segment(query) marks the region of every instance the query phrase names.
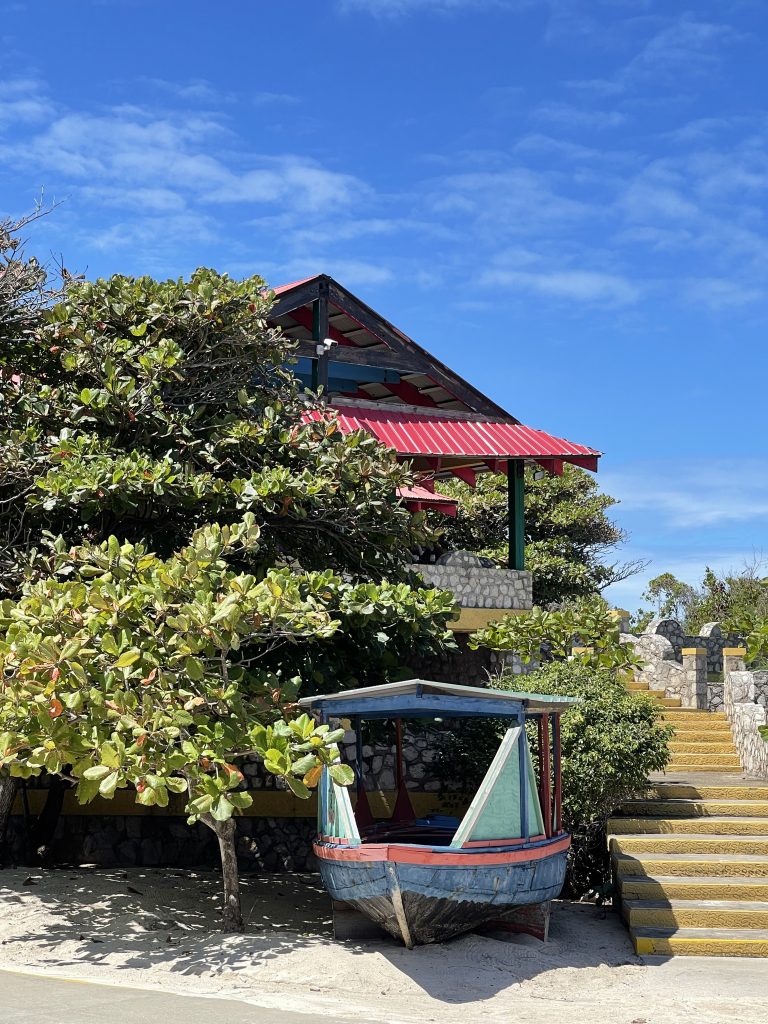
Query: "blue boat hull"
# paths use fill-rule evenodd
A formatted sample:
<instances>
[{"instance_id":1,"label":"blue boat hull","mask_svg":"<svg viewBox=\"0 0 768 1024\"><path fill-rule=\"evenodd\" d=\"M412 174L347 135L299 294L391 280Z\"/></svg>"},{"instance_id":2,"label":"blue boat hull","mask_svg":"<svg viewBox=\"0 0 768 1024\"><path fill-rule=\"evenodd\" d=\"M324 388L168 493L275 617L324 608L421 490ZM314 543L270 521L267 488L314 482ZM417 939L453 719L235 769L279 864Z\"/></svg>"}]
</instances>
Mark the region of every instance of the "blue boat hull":
<instances>
[{"instance_id":1,"label":"blue boat hull","mask_svg":"<svg viewBox=\"0 0 768 1024\"><path fill-rule=\"evenodd\" d=\"M568 838L561 834L550 853L539 844L527 860L519 846L507 862L498 862L499 856L489 858L485 850L472 850L463 858L425 848L426 863L415 863L398 858L366 859L363 847L337 847L331 851L327 842L318 842L315 847L324 884L333 898L352 905L408 946L442 941L502 917L516 907L541 903L557 897L561 892L565 876ZM482 863L483 859L492 859L496 863ZM464 858L467 865L455 863Z\"/></svg>"}]
</instances>

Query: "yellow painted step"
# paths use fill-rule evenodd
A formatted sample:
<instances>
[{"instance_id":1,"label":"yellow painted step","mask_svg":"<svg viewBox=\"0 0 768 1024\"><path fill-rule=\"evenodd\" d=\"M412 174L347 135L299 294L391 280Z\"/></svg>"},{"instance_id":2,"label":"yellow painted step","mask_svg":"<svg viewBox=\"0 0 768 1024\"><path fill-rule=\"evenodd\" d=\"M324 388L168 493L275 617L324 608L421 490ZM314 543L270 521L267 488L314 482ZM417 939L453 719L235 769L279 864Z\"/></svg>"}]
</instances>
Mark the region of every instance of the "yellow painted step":
<instances>
[{"instance_id":1,"label":"yellow painted step","mask_svg":"<svg viewBox=\"0 0 768 1024\"><path fill-rule=\"evenodd\" d=\"M768 878L732 877L721 876L717 877L658 876L652 877L627 875L619 879L621 895L624 900L671 900L676 899L694 902L704 900L747 901L768 902Z\"/></svg>"},{"instance_id":2,"label":"yellow painted step","mask_svg":"<svg viewBox=\"0 0 768 1024\"><path fill-rule=\"evenodd\" d=\"M659 782L649 786L645 794L667 799L715 800L722 799L729 800L768 801L768 785L745 785L739 782L729 783L727 785L696 784L676 782Z\"/></svg>"},{"instance_id":3,"label":"yellow painted step","mask_svg":"<svg viewBox=\"0 0 768 1024\"><path fill-rule=\"evenodd\" d=\"M733 740L730 736L723 740L700 740L690 741L682 738L677 734L669 743L669 748L672 753L694 753L703 755L708 754L735 754L735 748Z\"/></svg>"},{"instance_id":4,"label":"yellow painted step","mask_svg":"<svg viewBox=\"0 0 768 1024\"><path fill-rule=\"evenodd\" d=\"M646 835L625 835L609 836L609 848L612 853L619 854L651 853L710 854L729 854L733 855L754 854L768 855L768 836L744 836L704 834Z\"/></svg>"},{"instance_id":5,"label":"yellow painted step","mask_svg":"<svg viewBox=\"0 0 768 1024\"><path fill-rule=\"evenodd\" d=\"M681 765L703 766L705 770L717 770L728 767L740 767L740 762L737 753L703 753L699 754L687 752L673 753L667 771L672 770L682 771Z\"/></svg>"},{"instance_id":6,"label":"yellow painted step","mask_svg":"<svg viewBox=\"0 0 768 1024\"><path fill-rule=\"evenodd\" d=\"M709 773L713 772L713 766L706 763L692 763L682 760L671 762L667 770L672 774ZM735 763L716 765L717 774L737 777L741 775L742 771L741 767Z\"/></svg>"},{"instance_id":7,"label":"yellow painted step","mask_svg":"<svg viewBox=\"0 0 768 1024\"><path fill-rule=\"evenodd\" d=\"M631 692L650 692L649 684L647 682L635 681L631 681L624 684L626 689Z\"/></svg>"},{"instance_id":8,"label":"yellow painted step","mask_svg":"<svg viewBox=\"0 0 768 1024\"><path fill-rule=\"evenodd\" d=\"M668 955L742 957L768 957L768 929L682 928L672 930L637 928L631 932L636 951L640 955Z\"/></svg>"},{"instance_id":9,"label":"yellow painted step","mask_svg":"<svg viewBox=\"0 0 768 1024\"><path fill-rule=\"evenodd\" d=\"M768 799L747 799L746 798L701 800L673 798L629 801L622 806L622 813L631 816L700 817L725 816L753 817L768 815Z\"/></svg>"},{"instance_id":10,"label":"yellow painted step","mask_svg":"<svg viewBox=\"0 0 768 1024\"><path fill-rule=\"evenodd\" d=\"M661 705L666 708L679 708L681 705L681 698L677 697L654 697L655 700Z\"/></svg>"},{"instance_id":11,"label":"yellow painted step","mask_svg":"<svg viewBox=\"0 0 768 1024\"><path fill-rule=\"evenodd\" d=\"M609 835L684 835L699 834L768 836L768 817L719 816L715 817L684 818L666 817L620 817L608 819L607 830Z\"/></svg>"},{"instance_id":12,"label":"yellow painted step","mask_svg":"<svg viewBox=\"0 0 768 1024\"><path fill-rule=\"evenodd\" d=\"M702 742L707 743L717 742L733 744L733 738L730 728L725 727L720 723L712 723L710 727L687 728L682 725L674 724L673 742L692 743Z\"/></svg>"},{"instance_id":13,"label":"yellow painted step","mask_svg":"<svg viewBox=\"0 0 768 1024\"><path fill-rule=\"evenodd\" d=\"M657 853L650 853L623 854L614 856L613 861L616 874L619 879L625 875L654 877L661 875L749 877L768 878L768 855L735 854Z\"/></svg>"},{"instance_id":14,"label":"yellow painted step","mask_svg":"<svg viewBox=\"0 0 768 1024\"><path fill-rule=\"evenodd\" d=\"M673 723L680 722L694 722L698 725L701 721L710 722L728 723L727 715L722 712L711 712L701 709L684 708L680 707L664 711L662 716L665 720Z\"/></svg>"},{"instance_id":15,"label":"yellow painted step","mask_svg":"<svg viewBox=\"0 0 768 1024\"><path fill-rule=\"evenodd\" d=\"M768 901L704 900L699 901L658 899L654 900L626 900L622 906L622 915L631 929L646 927L657 929L696 928L768 929Z\"/></svg>"}]
</instances>

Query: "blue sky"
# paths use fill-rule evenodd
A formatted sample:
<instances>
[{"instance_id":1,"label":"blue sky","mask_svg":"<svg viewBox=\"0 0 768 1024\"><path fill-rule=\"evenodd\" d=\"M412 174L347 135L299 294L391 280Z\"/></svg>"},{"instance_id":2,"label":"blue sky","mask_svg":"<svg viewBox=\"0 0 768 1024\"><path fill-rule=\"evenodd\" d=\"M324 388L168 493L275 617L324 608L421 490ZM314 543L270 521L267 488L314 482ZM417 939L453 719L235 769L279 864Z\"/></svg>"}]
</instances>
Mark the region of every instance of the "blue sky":
<instances>
[{"instance_id":1,"label":"blue sky","mask_svg":"<svg viewBox=\"0 0 768 1024\"><path fill-rule=\"evenodd\" d=\"M248 0L0 2L0 211L13 214L27 211L40 192L63 203L31 232L31 245L41 256L62 253L68 266L93 276L117 272L180 275L203 263L239 275L261 272L273 285L322 270L330 273L524 421L604 450L601 485L623 501L616 518L633 534L625 556L653 559L644 579L668 568L694 582L708 563L718 569L737 568L763 551L768 509L765 391L766 372L768 127L765 62L768 10L759 0L380 0ZM615 588L614 601L636 608L643 578Z\"/></svg>"}]
</instances>

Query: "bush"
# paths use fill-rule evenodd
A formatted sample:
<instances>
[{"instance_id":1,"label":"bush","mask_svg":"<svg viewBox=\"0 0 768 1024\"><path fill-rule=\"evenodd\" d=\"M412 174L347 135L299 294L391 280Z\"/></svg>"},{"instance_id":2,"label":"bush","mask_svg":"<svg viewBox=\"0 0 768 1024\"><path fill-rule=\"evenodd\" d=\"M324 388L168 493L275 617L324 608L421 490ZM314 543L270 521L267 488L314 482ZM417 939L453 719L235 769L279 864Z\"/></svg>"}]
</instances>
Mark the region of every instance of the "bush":
<instances>
[{"instance_id":1,"label":"bush","mask_svg":"<svg viewBox=\"0 0 768 1024\"><path fill-rule=\"evenodd\" d=\"M611 671L570 662L553 662L522 678L510 673L491 679L490 686L502 689L581 697L580 703L563 714L561 728L562 756L562 803L564 827L573 834L565 894L576 898L587 895L606 896L610 887L610 866L606 842L606 819L634 792L645 787L648 773L663 770L669 759L668 742L673 729L659 723L660 711L647 696L628 692ZM482 766L488 766L507 724L486 720L465 723L447 736L438 758L441 775L448 785L460 778L466 785L477 786L482 779Z\"/></svg>"}]
</instances>

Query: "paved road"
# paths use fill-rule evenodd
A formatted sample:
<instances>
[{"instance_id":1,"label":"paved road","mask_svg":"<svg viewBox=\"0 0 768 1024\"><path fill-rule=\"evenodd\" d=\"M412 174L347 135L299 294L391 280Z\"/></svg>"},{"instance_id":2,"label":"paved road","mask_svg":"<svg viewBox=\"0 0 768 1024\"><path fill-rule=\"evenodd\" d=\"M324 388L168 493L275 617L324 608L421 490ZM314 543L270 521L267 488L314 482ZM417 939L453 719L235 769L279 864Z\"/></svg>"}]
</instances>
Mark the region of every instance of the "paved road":
<instances>
[{"instance_id":1,"label":"paved road","mask_svg":"<svg viewBox=\"0 0 768 1024\"><path fill-rule=\"evenodd\" d=\"M314 1014L310 1015L283 1010L266 1009L231 1000L190 997L130 988L69 981L58 978L0 971L0 1010L3 1024L134 1024L158 1021L164 1024L316 1024L323 1019ZM346 1024L342 1018L333 1017L334 1024Z\"/></svg>"}]
</instances>

